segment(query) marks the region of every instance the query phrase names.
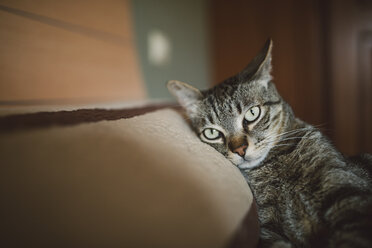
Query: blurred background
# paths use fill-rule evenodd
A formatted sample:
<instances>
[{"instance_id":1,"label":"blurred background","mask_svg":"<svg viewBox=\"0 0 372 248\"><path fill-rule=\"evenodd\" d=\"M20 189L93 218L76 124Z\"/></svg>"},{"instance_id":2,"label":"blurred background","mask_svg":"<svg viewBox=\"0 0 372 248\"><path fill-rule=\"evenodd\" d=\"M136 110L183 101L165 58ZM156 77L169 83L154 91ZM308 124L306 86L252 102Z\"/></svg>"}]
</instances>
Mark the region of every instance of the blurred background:
<instances>
[{"instance_id":1,"label":"blurred background","mask_svg":"<svg viewBox=\"0 0 372 248\"><path fill-rule=\"evenodd\" d=\"M161 0L157 1L143 0L32 0L0 0L0 106L8 108L15 106L26 105L110 102L148 102L169 101L171 97L165 87L166 80L175 79L187 82L201 89L207 88L240 71L258 52L268 37L274 40L273 58L274 80L280 93L292 106L297 116L314 125L319 125L341 151L349 155L372 150L372 0L264 0L260 1L248 0Z\"/></svg>"}]
</instances>

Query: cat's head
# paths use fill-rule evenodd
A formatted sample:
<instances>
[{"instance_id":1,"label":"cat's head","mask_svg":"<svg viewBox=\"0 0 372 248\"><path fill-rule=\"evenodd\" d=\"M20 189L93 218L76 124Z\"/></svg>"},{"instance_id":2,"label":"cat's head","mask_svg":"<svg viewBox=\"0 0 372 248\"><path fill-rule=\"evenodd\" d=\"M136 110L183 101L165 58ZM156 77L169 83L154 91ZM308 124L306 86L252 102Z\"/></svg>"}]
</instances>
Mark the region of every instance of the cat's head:
<instances>
[{"instance_id":1,"label":"cat's head","mask_svg":"<svg viewBox=\"0 0 372 248\"><path fill-rule=\"evenodd\" d=\"M207 143L213 147L241 169L256 167L263 161L279 137L279 133L283 131L285 121L292 112L287 106L278 93L272 81L271 70L271 59L272 41L268 40L261 51L243 71L212 88L205 91L201 91L185 83L173 80L168 82L168 89L177 99L181 106L185 109L187 114L191 121L192 127L203 142Z\"/></svg>"}]
</instances>

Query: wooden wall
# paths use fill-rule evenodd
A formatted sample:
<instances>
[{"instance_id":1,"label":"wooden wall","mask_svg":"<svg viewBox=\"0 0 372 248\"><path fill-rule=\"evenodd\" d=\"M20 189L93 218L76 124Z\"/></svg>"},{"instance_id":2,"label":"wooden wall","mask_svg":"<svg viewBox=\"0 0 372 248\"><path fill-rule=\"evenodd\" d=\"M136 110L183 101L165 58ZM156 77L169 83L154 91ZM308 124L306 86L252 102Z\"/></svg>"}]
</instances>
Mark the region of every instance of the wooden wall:
<instances>
[{"instance_id":1,"label":"wooden wall","mask_svg":"<svg viewBox=\"0 0 372 248\"><path fill-rule=\"evenodd\" d=\"M323 130L335 143L340 150L347 154L353 154L361 152L372 152L372 117L371 57L372 39L370 35L371 27L371 6L370 1L360 0L347 0L343 1L331 0L311 0L307 1L289 0L278 1L274 0L257 1L251 0L238 0L232 1L216 0L210 2L211 29L213 74L215 83L219 82L241 70L257 53L267 38L271 37L274 41L273 56L273 70L274 80L280 93L292 106L297 116L313 125L320 125Z\"/></svg>"},{"instance_id":2,"label":"wooden wall","mask_svg":"<svg viewBox=\"0 0 372 248\"><path fill-rule=\"evenodd\" d=\"M49 102L93 101L97 100L142 99L145 95L136 55L135 45L133 40L129 1L112 0L104 1L94 0L90 1L78 0L51 1L45 0L35 0L31 1L21 0L0 0L0 103Z\"/></svg>"},{"instance_id":3,"label":"wooden wall","mask_svg":"<svg viewBox=\"0 0 372 248\"><path fill-rule=\"evenodd\" d=\"M212 63L214 63L214 81L218 82L242 69L256 55L267 39L271 37L274 42L273 55L273 70L274 80L280 93L293 107L297 114L311 123L320 124L325 122L326 109L323 109L326 104L325 99L326 90L323 83L322 72L324 65L322 53L322 35L319 7L315 1L302 1L292 0L280 1L270 0L264 1L244 0L230 1L218 0L211 2L213 53Z\"/></svg>"},{"instance_id":4,"label":"wooden wall","mask_svg":"<svg viewBox=\"0 0 372 248\"><path fill-rule=\"evenodd\" d=\"M372 2L368 0L342 0L344 1L330 0L330 15L329 24L331 28L330 36L328 42L330 53L330 77L331 91L330 99L332 126L334 142L339 146L341 150L351 154L362 152L367 152L372 153L372 43Z\"/></svg>"}]
</instances>

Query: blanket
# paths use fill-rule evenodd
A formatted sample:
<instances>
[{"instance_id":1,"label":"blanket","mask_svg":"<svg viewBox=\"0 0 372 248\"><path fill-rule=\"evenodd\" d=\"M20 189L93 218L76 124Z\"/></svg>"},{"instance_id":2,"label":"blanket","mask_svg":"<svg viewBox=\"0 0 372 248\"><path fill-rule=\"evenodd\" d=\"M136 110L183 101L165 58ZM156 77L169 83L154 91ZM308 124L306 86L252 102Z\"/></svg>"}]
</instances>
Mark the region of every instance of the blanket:
<instances>
[{"instance_id":1,"label":"blanket","mask_svg":"<svg viewBox=\"0 0 372 248\"><path fill-rule=\"evenodd\" d=\"M180 114L173 109L164 109L131 118L108 118L109 114L94 120L74 121L68 123L52 121L52 125L26 125L28 121L18 121L8 116L0 121L0 174L1 220L0 247L6 247L172 247L199 248L214 247L237 247L244 240L244 247L253 247L257 244L258 226L252 195L246 182L238 169L211 147L199 141ZM244 230L239 229L245 216Z\"/></svg>"}]
</instances>

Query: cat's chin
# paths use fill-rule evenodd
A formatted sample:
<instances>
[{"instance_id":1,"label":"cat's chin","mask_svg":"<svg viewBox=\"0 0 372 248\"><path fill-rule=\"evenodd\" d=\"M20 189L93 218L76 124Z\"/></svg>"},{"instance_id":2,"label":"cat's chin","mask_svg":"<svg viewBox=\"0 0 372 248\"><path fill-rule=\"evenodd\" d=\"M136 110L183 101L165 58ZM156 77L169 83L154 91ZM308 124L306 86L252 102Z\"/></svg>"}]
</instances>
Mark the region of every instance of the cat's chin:
<instances>
[{"instance_id":1,"label":"cat's chin","mask_svg":"<svg viewBox=\"0 0 372 248\"><path fill-rule=\"evenodd\" d=\"M264 157L259 157L261 158L250 159L246 159L241 163L236 166L240 169L250 169L260 166L262 161L264 160Z\"/></svg>"}]
</instances>

